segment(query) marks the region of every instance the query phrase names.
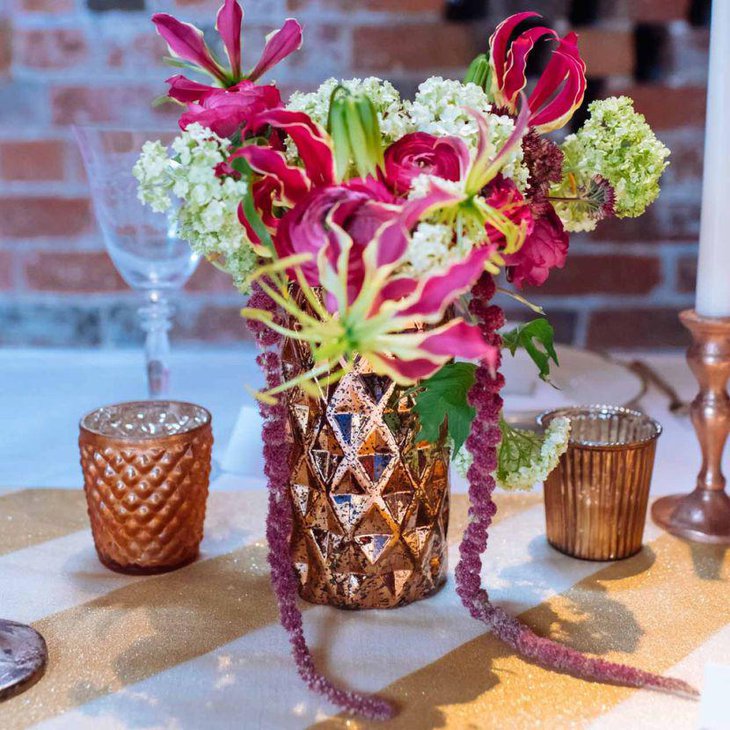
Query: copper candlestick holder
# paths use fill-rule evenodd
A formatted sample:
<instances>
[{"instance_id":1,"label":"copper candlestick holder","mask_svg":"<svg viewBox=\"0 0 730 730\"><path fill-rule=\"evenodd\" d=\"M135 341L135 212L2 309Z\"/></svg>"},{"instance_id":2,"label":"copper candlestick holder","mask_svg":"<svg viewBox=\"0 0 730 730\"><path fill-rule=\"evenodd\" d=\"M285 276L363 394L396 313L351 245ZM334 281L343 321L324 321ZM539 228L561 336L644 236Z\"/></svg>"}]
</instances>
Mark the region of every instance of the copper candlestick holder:
<instances>
[{"instance_id":1,"label":"copper candlestick holder","mask_svg":"<svg viewBox=\"0 0 730 730\"><path fill-rule=\"evenodd\" d=\"M726 480L721 471L722 456L730 428L730 401L726 387L730 372L730 318L713 318L700 316L693 310L685 310L680 315L681 322L690 331L693 341L687 352L688 363L701 388L691 405L690 414L702 450L702 464L694 491L686 495L673 495L656 500L652 508L652 517L658 525L673 534L693 541L716 544L730 544L730 498L725 491Z\"/></svg>"}]
</instances>

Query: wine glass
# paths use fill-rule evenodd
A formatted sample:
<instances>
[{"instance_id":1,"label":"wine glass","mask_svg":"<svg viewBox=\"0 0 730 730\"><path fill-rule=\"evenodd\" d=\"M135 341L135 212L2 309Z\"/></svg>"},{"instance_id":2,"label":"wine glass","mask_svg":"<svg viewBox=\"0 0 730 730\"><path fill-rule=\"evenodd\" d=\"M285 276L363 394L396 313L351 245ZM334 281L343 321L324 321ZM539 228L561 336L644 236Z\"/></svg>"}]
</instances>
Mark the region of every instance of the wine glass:
<instances>
[{"instance_id":1,"label":"wine glass","mask_svg":"<svg viewBox=\"0 0 730 730\"><path fill-rule=\"evenodd\" d=\"M130 287L145 294L147 302L139 311L141 326L146 334L145 347L148 392L150 398L165 397L169 388L169 331L172 325L173 309L167 299L168 293L182 288L195 269L200 258L178 234L177 211L174 206L166 213L156 212L141 203L137 196L137 182L131 171L146 140L158 140L168 145L174 137L174 131L134 130L80 125L75 131L88 176L96 214L108 252L118 271Z\"/></svg>"}]
</instances>

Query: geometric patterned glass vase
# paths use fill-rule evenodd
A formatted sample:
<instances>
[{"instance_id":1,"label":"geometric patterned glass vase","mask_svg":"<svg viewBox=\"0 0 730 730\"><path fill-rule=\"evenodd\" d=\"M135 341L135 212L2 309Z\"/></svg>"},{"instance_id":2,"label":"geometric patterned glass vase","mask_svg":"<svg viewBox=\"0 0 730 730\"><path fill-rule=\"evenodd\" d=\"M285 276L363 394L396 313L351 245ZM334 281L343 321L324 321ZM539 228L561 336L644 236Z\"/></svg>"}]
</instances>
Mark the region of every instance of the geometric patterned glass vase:
<instances>
[{"instance_id":1,"label":"geometric patterned glass vase","mask_svg":"<svg viewBox=\"0 0 730 730\"><path fill-rule=\"evenodd\" d=\"M449 504L449 451L443 436L438 444L415 440L419 426L409 397L388 378L372 373L364 360L358 360L354 369L338 382L322 388L318 398L295 389L288 398L291 479L290 490L294 520L291 547L292 560L300 580L300 596L308 601L346 609L389 608L409 604L438 590L446 581ZM282 360L285 379L290 378L313 366L305 343L286 340L283 347Z\"/></svg>"}]
</instances>

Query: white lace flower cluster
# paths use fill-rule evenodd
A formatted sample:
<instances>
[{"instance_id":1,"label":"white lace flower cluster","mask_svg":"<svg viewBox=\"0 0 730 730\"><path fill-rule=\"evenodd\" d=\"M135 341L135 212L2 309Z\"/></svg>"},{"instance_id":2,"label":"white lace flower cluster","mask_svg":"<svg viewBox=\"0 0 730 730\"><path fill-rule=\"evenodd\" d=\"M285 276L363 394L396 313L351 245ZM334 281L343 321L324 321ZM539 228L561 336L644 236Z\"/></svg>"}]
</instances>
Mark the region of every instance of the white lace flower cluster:
<instances>
[{"instance_id":1,"label":"white lace flower cluster","mask_svg":"<svg viewBox=\"0 0 730 730\"><path fill-rule=\"evenodd\" d=\"M499 466L494 475L497 485L501 488L511 490L530 490L537 482L543 482L557 465L561 455L567 450L571 428L570 419L563 417L552 419L542 436L533 433L510 428L503 428L503 440L500 446ZM462 447L453 457L453 464L459 474L465 476L473 460L466 447ZM507 458L503 458L504 449L511 451ZM503 468L506 462L511 468ZM525 441L516 445L514 441Z\"/></svg>"},{"instance_id":2,"label":"white lace flower cluster","mask_svg":"<svg viewBox=\"0 0 730 730\"><path fill-rule=\"evenodd\" d=\"M187 240L195 251L209 258L221 261L239 286L257 266L256 255L247 240L237 215L238 206L247 191L247 181L216 176L216 166L227 159L230 143L199 124L190 124L171 144L171 153L158 141L147 141L132 171L138 182L138 198L159 213L167 212L173 205L173 198L182 201L177 214L181 237Z\"/></svg>"},{"instance_id":3,"label":"white lace flower cluster","mask_svg":"<svg viewBox=\"0 0 730 730\"><path fill-rule=\"evenodd\" d=\"M509 116L493 114L491 105L486 94L480 86L472 83L465 83L436 76L428 79L420 85L413 101L405 103L406 110L415 130L429 133L438 136L455 136L461 138L474 153L478 143L478 129L476 121L465 109L476 109L487 117L491 143L495 151L502 146L514 129L514 122ZM507 161L502 173L513 180L523 193L526 188L529 172L522 162L524 156L520 145Z\"/></svg>"},{"instance_id":4,"label":"white lace flower cluster","mask_svg":"<svg viewBox=\"0 0 730 730\"><path fill-rule=\"evenodd\" d=\"M368 77L364 79L356 78L341 81L332 77L322 83L316 91L308 93L295 92L291 96L287 105L290 110L304 112L320 125L326 127L332 93L337 86L341 85L353 94L361 93L368 97L373 103L377 112L384 144L389 145L412 130L412 125L406 113L399 92L390 82L374 77Z\"/></svg>"}]
</instances>

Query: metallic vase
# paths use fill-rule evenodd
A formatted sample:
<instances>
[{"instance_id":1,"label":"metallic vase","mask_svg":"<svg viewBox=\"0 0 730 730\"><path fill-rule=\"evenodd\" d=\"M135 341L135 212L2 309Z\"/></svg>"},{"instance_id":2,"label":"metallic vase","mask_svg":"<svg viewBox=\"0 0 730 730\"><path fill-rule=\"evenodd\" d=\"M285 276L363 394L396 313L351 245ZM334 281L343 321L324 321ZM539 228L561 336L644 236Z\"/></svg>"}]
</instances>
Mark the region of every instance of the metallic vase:
<instances>
[{"instance_id":1,"label":"metallic vase","mask_svg":"<svg viewBox=\"0 0 730 730\"><path fill-rule=\"evenodd\" d=\"M126 573L160 573L180 567L196 559L202 538L211 463L212 435L210 414L202 407L187 403L159 401L145 401L106 406L88 414L81 420L79 441L87 504L96 550L102 563L113 570Z\"/></svg>"},{"instance_id":2,"label":"metallic vase","mask_svg":"<svg viewBox=\"0 0 730 730\"><path fill-rule=\"evenodd\" d=\"M548 542L563 553L586 560L615 560L629 557L641 550L657 439L662 429L656 421L639 412L617 407L600 405L559 409L542 414L538 420L544 427L557 416L571 418L571 434L567 452L561 456L559 464L545 481L544 490Z\"/></svg>"},{"instance_id":3,"label":"metallic vase","mask_svg":"<svg viewBox=\"0 0 730 730\"><path fill-rule=\"evenodd\" d=\"M292 445L290 488L294 518L290 552L300 580L300 596L311 602L352 609L397 607L422 598L437 590L446 580L449 502L448 451L444 436L437 445L417 440L418 420L412 410L412 400L388 378L373 373L363 359L337 383L324 387L317 399L296 389L289 397L290 440ZM284 378L290 379L312 365L304 344L286 340L283 351Z\"/></svg>"}]
</instances>

